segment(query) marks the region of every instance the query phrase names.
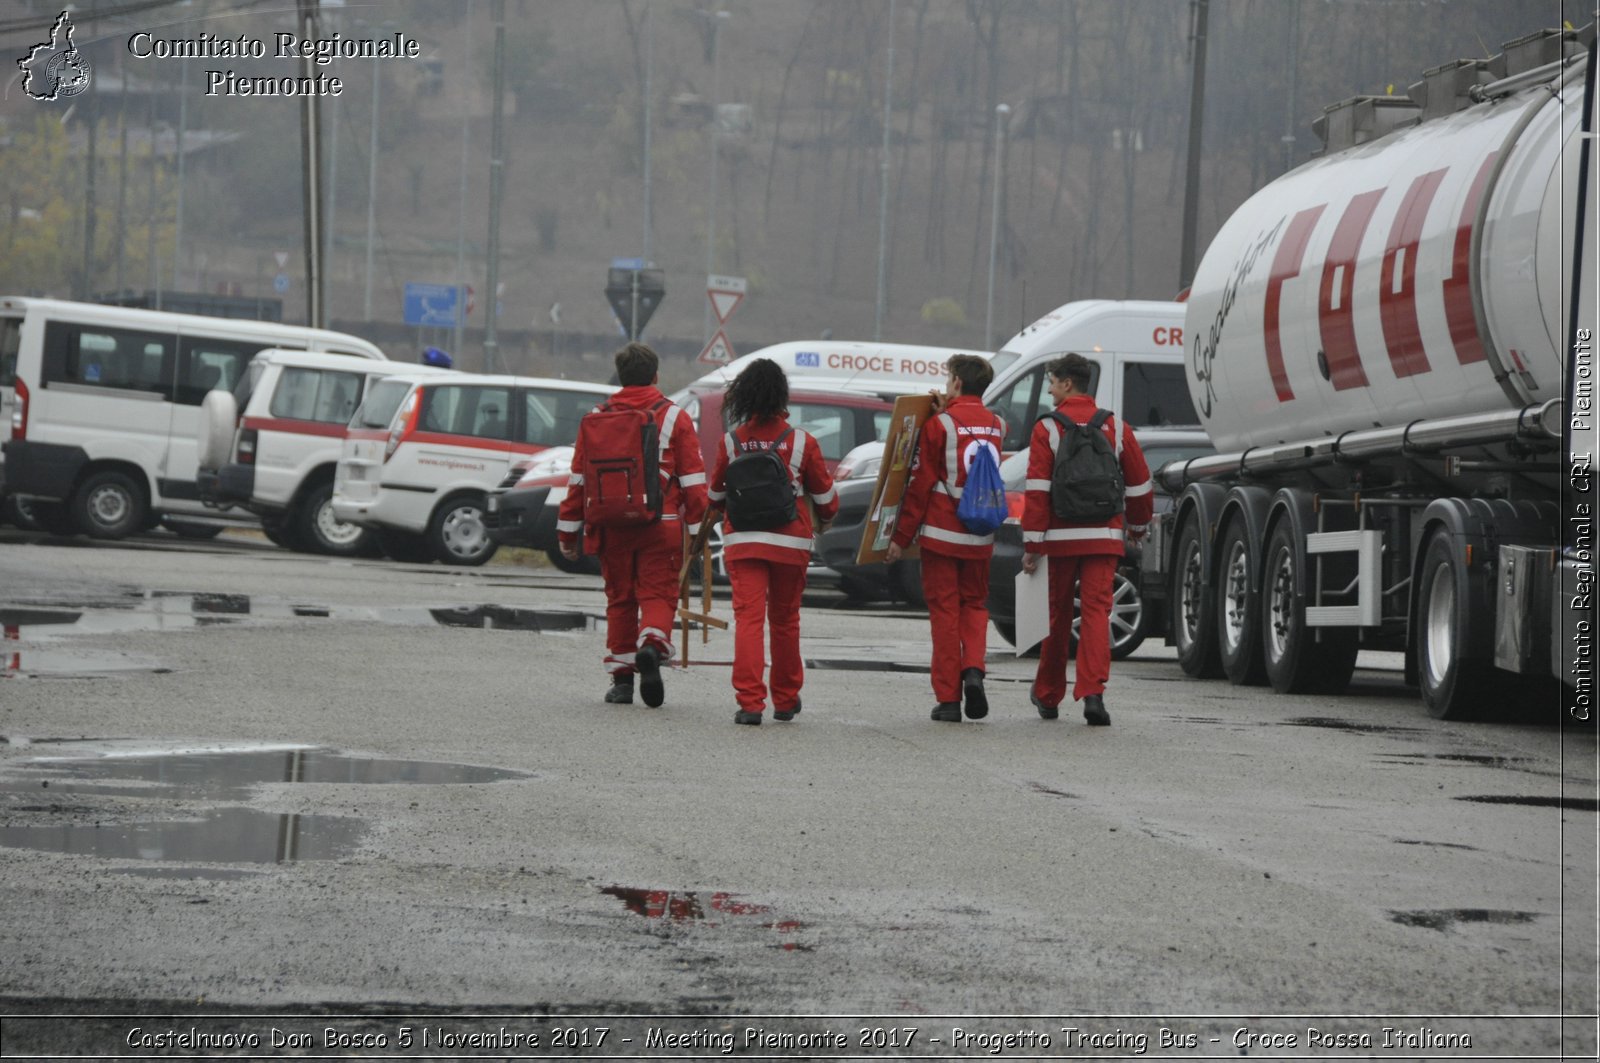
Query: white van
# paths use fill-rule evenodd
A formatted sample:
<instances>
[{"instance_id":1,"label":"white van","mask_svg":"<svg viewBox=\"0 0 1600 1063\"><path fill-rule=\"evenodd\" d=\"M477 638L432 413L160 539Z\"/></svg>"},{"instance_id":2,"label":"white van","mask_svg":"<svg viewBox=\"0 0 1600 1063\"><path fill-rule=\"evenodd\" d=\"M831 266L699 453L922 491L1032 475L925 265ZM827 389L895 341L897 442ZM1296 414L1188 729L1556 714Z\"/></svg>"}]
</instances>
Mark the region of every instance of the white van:
<instances>
[{"instance_id":1,"label":"white van","mask_svg":"<svg viewBox=\"0 0 1600 1063\"><path fill-rule=\"evenodd\" d=\"M5 491L32 499L32 514L48 531L116 539L138 532L167 515L216 517L200 500L197 482L197 433L202 399L213 388L232 389L257 351L273 347L336 352L354 358L384 361L384 354L370 342L343 333L240 319L228 319L43 299L0 296L0 351L14 351L0 397L10 408L10 437L3 448Z\"/></svg>"},{"instance_id":2,"label":"white van","mask_svg":"<svg viewBox=\"0 0 1600 1063\"><path fill-rule=\"evenodd\" d=\"M581 418L618 388L608 385L542 378L464 375L450 377L409 373L374 382L349 425L336 473L332 506L337 519L375 530L382 552L399 561L439 560L449 565L482 565L498 547L488 536L483 517L487 493L505 478L512 464L551 447L572 445Z\"/></svg>"},{"instance_id":3,"label":"white van","mask_svg":"<svg viewBox=\"0 0 1600 1063\"><path fill-rule=\"evenodd\" d=\"M237 505L259 516L267 536L279 545L309 553L354 556L372 552L376 546L372 531L337 520L331 509L334 475L349 422L374 381L398 374L457 376L452 370L376 360L357 361L339 354L270 349L257 353L231 392L216 389L202 402L198 485L203 501L222 506Z\"/></svg>"},{"instance_id":4,"label":"white van","mask_svg":"<svg viewBox=\"0 0 1600 1063\"><path fill-rule=\"evenodd\" d=\"M724 387L756 359L771 359L784 369L792 389L814 391L854 391L890 397L907 394L922 394L931 389L942 390L947 381L946 362L951 355L968 353L987 357L987 352L938 347L888 343L807 341L778 343L747 354L713 370L696 380L689 388Z\"/></svg>"},{"instance_id":5,"label":"white van","mask_svg":"<svg viewBox=\"0 0 1600 1063\"><path fill-rule=\"evenodd\" d=\"M1184 304L1175 302L1088 300L1068 303L1043 316L1011 338L991 360L996 376L984 395L985 405L1005 419L1009 428L1003 449L1007 454L1026 448L1034 421L1054 409L1048 393L1048 364L1064 354L1078 352L1096 367L1092 390L1099 405L1136 430L1201 425L1188 393L1184 357Z\"/></svg>"}]
</instances>

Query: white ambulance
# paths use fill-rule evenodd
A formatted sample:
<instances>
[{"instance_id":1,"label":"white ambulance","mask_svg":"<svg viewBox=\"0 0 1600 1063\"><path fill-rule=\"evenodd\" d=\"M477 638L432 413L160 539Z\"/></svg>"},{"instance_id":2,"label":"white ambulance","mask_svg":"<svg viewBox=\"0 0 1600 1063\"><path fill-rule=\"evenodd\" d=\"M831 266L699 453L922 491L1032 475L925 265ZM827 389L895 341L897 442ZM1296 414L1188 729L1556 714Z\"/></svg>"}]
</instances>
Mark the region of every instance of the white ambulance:
<instances>
[{"instance_id":1,"label":"white ambulance","mask_svg":"<svg viewBox=\"0 0 1600 1063\"><path fill-rule=\"evenodd\" d=\"M382 551L395 560L419 562L436 559L454 565L482 565L498 547L488 536L483 517L487 493L505 478L512 464L553 447L573 444L580 419L618 388L601 384L542 378L407 373L376 382L349 424L334 482L332 513L339 520L375 530Z\"/></svg>"},{"instance_id":2,"label":"white ambulance","mask_svg":"<svg viewBox=\"0 0 1600 1063\"><path fill-rule=\"evenodd\" d=\"M1062 305L1015 334L990 360L996 376L984 395L985 405L1005 419L1009 429L1003 448L1008 454L1025 448L1035 420L1054 409L1048 391L1048 365L1067 353L1080 353L1094 365L1095 375L1091 388L1099 405L1136 430L1201 426L1189 394L1184 361L1184 304L1178 302L1086 300Z\"/></svg>"},{"instance_id":3,"label":"white ambulance","mask_svg":"<svg viewBox=\"0 0 1600 1063\"><path fill-rule=\"evenodd\" d=\"M217 517L200 499L197 481L197 437L202 399L214 388L231 389L258 351L273 347L334 352L354 360L386 360L374 344L344 333L253 320L229 319L45 299L0 296L0 405L9 408L10 435L4 446L4 491L28 498L33 518L48 531L116 540L150 527L164 517Z\"/></svg>"},{"instance_id":4,"label":"white ambulance","mask_svg":"<svg viewBox=\"0 0 1600 1063\"><path fill-rule=\"evenodd\" d=\"M376 546L373 532L334 518L331 504L335 470L351 418L374 382L395 375L460 375L451 370L387 361L358 361L336 354L272 349L257 354L231 392L216 388L203 401L199 437L199 491L204 500L223 506L236 505L260 516L266 535L280 546L311 553L350 556L372 553Z\"/></svg>"}]
</instances>

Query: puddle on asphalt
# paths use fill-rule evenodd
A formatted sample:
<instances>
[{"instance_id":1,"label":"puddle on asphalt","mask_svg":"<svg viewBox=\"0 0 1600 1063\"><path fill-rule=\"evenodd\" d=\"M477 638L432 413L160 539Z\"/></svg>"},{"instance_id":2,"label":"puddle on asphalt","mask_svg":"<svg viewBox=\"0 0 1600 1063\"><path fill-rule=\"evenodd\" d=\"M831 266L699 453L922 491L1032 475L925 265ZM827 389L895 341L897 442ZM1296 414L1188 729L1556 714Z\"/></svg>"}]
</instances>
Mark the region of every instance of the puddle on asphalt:
<instances>
[{"instance_id":1,"label":"puddle on asphalt","mask_svg":"<svg viewBox=\"0 0 1600 1063\"><path fill-rule=\"evenodd\" d=\"M806 659L804 663L807 668L823 670L862 671L914 673L927 673L927 665L915 665L896 662L850 659L818 658Z\"/></svg>"},{"instance_id":2,"label":"puddle on asphalt","mask_svg":"<svg viewBox=\"0 0 1600 1063\"><path fill-rule=\"evenodd\" d=\"M1300 717L1281 721L1282 725L1331 729L1357 733L1420 733L1425 729L1421 728L1360 723L1336 718L1320 717Z\"/></svg>"},{"instance_id":3,"label":"puddle on asphalt","mask_svg":"<svg viewBox=\"0 0 1600 1063\"><path fill-rule=\"evenodd\" d=\"M1536 807L1552 807L1579 811L1600 812L1600 802L1595 799L1563 796L1471 795L1454 797L1455 800L1493 804L1509 804Z\"/></svg>"},{"instance_id":4,"label":"puddle on asphalt","mask_svg":"<svg viewBox=\"0 0 1600 1063\"><path fill-rule=\"evenodd\" d=\"M743 901L738 895L719 891L704 896L694 891L653 890L615 885L600 888L600 893L619 899L630 912L648 919L658 919L675 923L692 923L715 927L719 916L742 917L759 917L772 915L771 906ZM800 920L786 919L767 921L755 925L782 935L806 928ZM787 951L814 951L814 946L786 940L773 946Z\"/></svg>"},{"instance_id":5,"label":"puddle on asphalt","mask_svg":"<svg viewBox=\"0 0 1600 1063\"><path fill-rule=\"evenodd\" d=\"M0 790L33 789L40 778L60 790L145 796L154 791L190 791L209 797L235 797L257 786L277 783L387 784L451 785L488 783L531 778L530 773L494 768L435 762L354 757L322 749L279 749L262 750L181 752L162 754L113 755L94 758L55 758L34 760L18 766L24 781L0 783ZM101 785L105 783L140 783L137 788L114 789Z\"/></svg>"},{"instance_id":6,"label":"puddle on asphalt","mask_svg":"<svg viewBox=\"0 0 1600 1063\"><path fill-rule=\"evenodd\" d=\"M1389 919L1401 925L1423 928L1444 932L1459 923L1485 923L1501 925L1528 923L1538 918L1540 913L1510 910L1474 909L1455 909L1449 910L1388 911Z\"/></svg>"},{"instance_id":7,"label":"puddle on asphalt","mask_svg":"<svg viewBox=\"0 0 1600 1063\"><path fill-rule=\"evenodd\" d=\"M0 846L117 859L229 863L277 863L344 858L354 852L366 829L363 821L346 817L275 814L240 808L210 810L194 819L118 824L76 824L0 827Z\"/></svg>"},{"instance_id":8,"label":"puddle on asphalt","mask_svg":"<svg viewBox=\"0 0 1600 1063\"><path fill-rule=\"evenodd\" d=\"M133 673L166 674L172 670L149 659L107 651L71 651L7 648L0 646L0 679L61 678L99 678Z\"/></svg>"},{"instance_id":9,"label":"puddle on asphalt","mask_svg":"<svg viewBox=\"0 0 1600 1063\"><path fill-rule=\"evenodd\" d=\"M0 607L0 630L9 641L47 640L76 635L175 630L250 620L322 619L378 622L409 626L439 626L544 632L588 630L597 620L581 610L527 609L491 604L448 606L332 606L316 603L300 603L236 594L168 591L129 591L120 600L79 603L53 602Z\"/></svg>"}]
</instances>

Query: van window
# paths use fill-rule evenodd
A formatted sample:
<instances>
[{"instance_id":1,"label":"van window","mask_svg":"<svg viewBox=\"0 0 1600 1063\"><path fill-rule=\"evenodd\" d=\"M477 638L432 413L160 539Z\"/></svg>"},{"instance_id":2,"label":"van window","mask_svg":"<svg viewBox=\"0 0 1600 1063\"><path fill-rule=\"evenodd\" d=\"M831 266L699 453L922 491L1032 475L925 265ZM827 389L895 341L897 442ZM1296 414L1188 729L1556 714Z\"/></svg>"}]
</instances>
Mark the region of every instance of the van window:
<instances>
[{"instance_id":1,"label":"van window","mask_svg":"<svg viewBox=\"0 0 1600 1063\"><path fill-rule=\"evenodd\" d=\"M573 445L581 419L601 401L598 396L588 392L559 390L523 390L523 413L520 441L544 447Z\"/></svg>"},{"instance_id":2,"label":"van window","mask_svg":"<svg viewBox=\"0 0 1600 1063\"><path fill-rule=\"evenodd\" d=\"M822 456L830 461L837 461L857 444L853 412L853 408L790 402L789 407L789 421L792 426L803 429L816 437Z\"/></svg>"},{"instance_id":3,"label":"van window","mask_svg":"<svg viewBox=\"0 0 1600 1063\"><path fill-rule=\"evenodd\" d=\"M503 386L433 386L425 389L419 425L421 431L510 440L510 390Z\"/></svg>"},{"instance_id":4,"label":"van window","mask_svg":"<svg viewBox=\"0 0 1600 1063\"><path fill-rule=\"evenodd\" d=\"M256 353L263 349L263 344L246 341L231 341L189 336L181 339L176 401L185 405L199 405L209 390L220 388L231 391Z\"/></svg>"},{"instance_id":5,"label":"van window","mask_svg":"<svg viewBox=\"0 0 1600 1063\"><path fill-rule=\"evenodd\" d=\"M352 421L350 426L381 429L389 427L402 402L413 386L410 382L395 380L382 380L373 385Z\"/></svg>"},{"instance_id":6,"label":"van window","mask_svg":"<svg viewBox=\"0 0 1600 1063\"><path fill-rule=\"evenodd\" d=\"M349 421L359 402L363 379L362 374L289 367L284 369L272 398L269 411L275 417L318 422L343 424Z\"/></svg>"},{"instance_id":7,"label":"van window","mask_svg":"<svg viewBox=\"0 0 1600 1063\"><path fill-rule=\"evenodd\" d=\"M20 345L21 321L15 318L2 318L0 322L0 387L14 387L16 367Z\"/></svg>"},{"instance_id":8,"label":"van window","mask_svg":"<svg viewBox=\"0 0 1600 1063\"><path fill-rule=\"evenodd\" d=\"M1124 366L1122 405L1124 422L1136 428L1200 424L1200 419L1191 401L1183 365L1130 362Z\"/></svg>"},{"instance_id":9,"label":"van window","mask_svg":"<svg viewBox=\"0 0 1600 1063\"><path fill-rule=\"evenodd\" d=\"M160 394L170 399L176 337L168 334L56 322L46 324L44 383L67 383Z\"/></svg>"},{"instance_id":10,"label":"van window","mask_svg":"<svg viewBox=\"0 0 1600 1063\"><path fill-rule=\"evenodd\" d=\"M1048 396L1042 383L1047 369L1043 365L1023 375L987 404L990 410L1006 422L1007 430L1001 449L1008 453L1026 449L1030 438L1036 410L1041 397L1048 403Z\"/></svg>"}]
</instances>

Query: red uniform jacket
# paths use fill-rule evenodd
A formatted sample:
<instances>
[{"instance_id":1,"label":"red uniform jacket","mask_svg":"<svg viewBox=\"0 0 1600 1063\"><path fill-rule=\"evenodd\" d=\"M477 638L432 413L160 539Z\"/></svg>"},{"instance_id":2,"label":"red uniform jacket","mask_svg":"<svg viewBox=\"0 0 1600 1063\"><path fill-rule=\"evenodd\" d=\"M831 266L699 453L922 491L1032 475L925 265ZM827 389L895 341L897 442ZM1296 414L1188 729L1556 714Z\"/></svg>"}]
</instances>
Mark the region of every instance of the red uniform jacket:
<instances>
[{"instance_id":1,"label":"red uniform jacket","mask_svg":"<svg viewBox=\"0 0 1600 1063\"><path fill-rule=\"evenodd\" d=\"M911 479L905 493L892 541L904 548L910 544L920 529L924 551L955 557L985 558L993 552L994 535L977 535L967 530L956 514L975 448L983 446L991 447L997 465L1007 425L983 406L980 396L962 395L950 400L942 413L928 420L922 428Z\"/></svg>"},{"instance_id":2,"label":"red uniform jacket","mask_svg":"<svg viewBox=\"0 0 1600 1063\"><path fill-rule=\"evenodd\" d=\"M1046 416L1035 424L1031 438L1022 526L1025 552L1057 556L1124 554L1124 516L1128 526L1141 529L1148 525L1153 513L1152 483L1146 461L1133 432L1109 417L1103 428L1109 439L1117 446L1125 485L1125 512L1103 523L1066 521L1056 517L1051 508L1050 490L1056 450L1061 437L1060 426ZM1056 411L1079 425L1088 422L1099 408L1092 397L1074 394L1061 404Z\"/></svg>"},{"instance_id":3,"label":"red uniform jacket","mask_svg":"<svg viewBox=\"0 0 1600 1063\"><path fill-rule=\"evenodd\" d=\"M780 563L808 565L813 543L813 530L808 505L796 504L797 518L785 526L765 531L735 531L725 520L723 526L725 560L758 559ZM795 428L776 450L789 466L797 495L808 494L815 507L819 521L830 521L837 512L839 503L832 479L816 439L802 429ZM744 424L725 436L712 470L709 495L713 504L720 504L726 496L726 469L737 452L767 448L791 427L785 417Z\"/></svg>"},{"instance_id":4,"label":"red uniform jacket","mask_svg":"<svg viewBox=\"0 0 1600 1063\"><path fill-rule=\"evenodd\" d=\"M685 521L690 535L697 534L708 507L705 470L697 433L689 417L677 405L668 403L653 413L660 427L661 451L658 466L663 479L661 520L655 524L607 529L607 544L637 546L660 537L666 528L675 542L679 537L678 522ZM568 486L558 512L557 532L561 546L576 545L584 528L583 453L575 443ZM654 385L624 387L601 404L648 410L665 399Z\"/></svg>"}]
</instances>

